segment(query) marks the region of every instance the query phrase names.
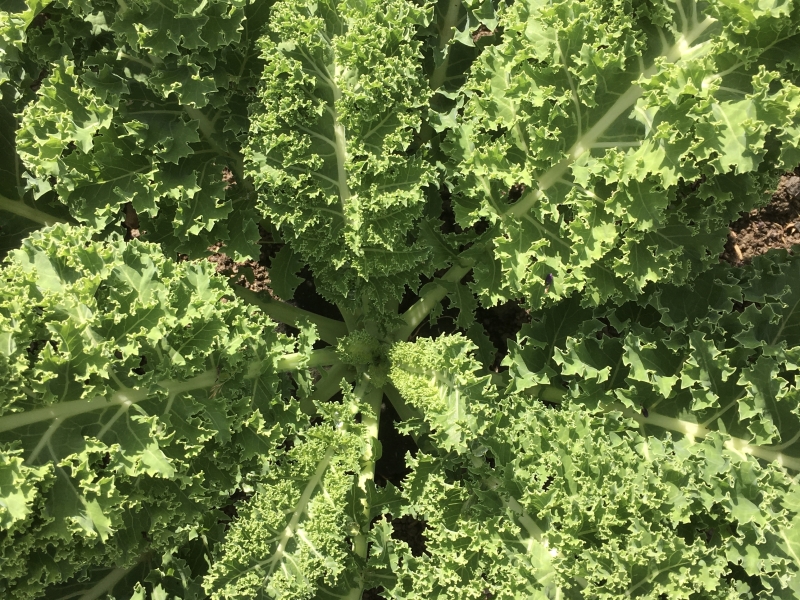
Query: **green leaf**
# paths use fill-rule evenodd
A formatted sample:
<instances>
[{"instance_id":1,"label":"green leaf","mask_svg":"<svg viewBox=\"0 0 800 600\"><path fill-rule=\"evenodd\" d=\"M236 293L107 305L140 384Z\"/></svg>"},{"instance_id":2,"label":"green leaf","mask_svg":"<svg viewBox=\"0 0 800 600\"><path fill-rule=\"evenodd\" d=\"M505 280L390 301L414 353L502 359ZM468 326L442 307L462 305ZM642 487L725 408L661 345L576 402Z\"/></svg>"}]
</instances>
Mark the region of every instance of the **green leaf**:
<instances>
[{"instance_id":1,"label":"green leaf","mask_svg":"<svg viewBox=\"0 0 800 600\"><path fill-rule=\"evenodd\" d=\"M347 538L355 535L363 525L358 516L347 511L353 501L363 448L364 438L358 425L327 422L310 429L301 437L297 438L283 461L270 465L269 473L258 486L256 494L233 525L220 552L220 557L204 581L206 591L213 599L282 598L344 598L354 587L359 590L358 567Z\"/></svg>"},{"instance_id":2,"label":"green leaf","mask_svg":"<svg viewBox=\"0 0 800 600\"><path fill-rule=\"evenodd\" d=\"M289 246L283 246L273 258L271 264L269 272L270 276L270 285L273 291L281 298L287 301L292 301L296 288L304 280L296 275L302 268L304 264L292 250Z\"/></svg>"},{"instance_id":3,"label":"green leaf","mask_svg":"<svg viewBox=\"0 0 800 600\"><path fill-rule=\"evenodd\" d=\"M495 225L490 255L482 263L500 262L500 277L476 273L473 285L482 302L524 296L534 310L549 302L541 281L550 272L558 283L549 294L559 298L586 291L593 304L630 299L652 282L663 281L679 285L715 264L736 214L756 208L782 167L766 160L769 147L788 158L796 154L798 113L797 86L771 48L796 36L795 22L782 16L787 9L751 9L760 16L751 20L719 3L673 2L646 9L613 0L539 2L531 0L516 2L503 13L503 41L483 50L465 84L463 113L443 144L454 189L454 213L462 229L484 219Z\"/></svg>"},{"instance_id":4,"label":"green leaf","mask_svg":"<svg viewBox=\"0 0 800 600\"><path fill-rule=\"evenodd\" d=\"M144 553L162 553L210 533L215 521L206 522L207 511L222 505L237 486L260 472L261 459L247 450L255 444L265 451L276 448L300 421L297 401L284 403L275 364L281 355L298 351L294 342L275 332L272 323L230 297L225 280L213 274L212 263L169 262L155 245L113 237L106 242L93 242L91 229L60 226L45 229L26 239L1 269L5 285L0 291L0 323L3 333L0 348L0 544L0 591L12 598L34 598L97 566L121 564L123 569ZM46 544L61 557L57 568L39 552ZM250 446L231 441L247 438Z\"/></svg>"},{"instance_id":5,"label":"green leaf","mask_svg":"<svg viewBox=\"0 0 800 600\"><path fill-rule=\"evenodd\" d=\"M326 298L356 308L365 293L379 311L386 301L400 299L405 285L416 286L418 270L425 267L429 252L416 238L426 196L423 189L434 182L432 167L423 160L422 151L406 154L420 123L420 111L427 103L430 93L419 65L420 45L415 39L417 26L425 26L429 14L406 0L370 1L358 4L328 0L321 2L278 2L273 6L271 33L260 40L265 68L259 90L259 103L253 106L251 133L246 150L248 173L262 193L260 205L265 214L284 229L287 241L315 273L317 288Z\"/></svg>"},{"instance_id":6,"label":"green leaf","mask_svg":"<svg viewBox=\"0 0 800 600\"><path fill-rule=\"evenodd\" d=\"M227 221L235 197L239 214L233 224L258 222L252 185L244 179L238 136L247 128L247 101L252 86L241 69L253 65L252 57L269 2L252 11L252 27L243 28L244 3L208 2L190 8L181 4L143 1L129 5L76 6L66 12L58 3L49 10L47 23L56 39L79 53L70 60L55 56L35 100L24 109L18 144L19 153L32 173L31 183L40 196L53 187L76 220L106 231L133 208L140 220L137 232L142 239L159 242L166 252L205 257L211 245L234 240L239 259L256 256L257 228L251 225L235 231ZM69 38L88 34L71 31L90 22L118 36L85 47ZM235 175L235 186L226 186L222 177L225 167Z\"/></svg>"},{"instance_id":7,"label":"green leaf","mask_svg":"<svg viewBox=\"0 0 800 600\"><path fill-rule=\"evenodd\" d=\"M390 351L391 369L390 380L407 402L422 412L432 431L432 436L438 445L445 450L466 451L468 440L483 430L492 411L491 402L495 392L489 382L490 378L476 373L480 366L469 354L476 348L471 342L462 336L440 336L436 340L422 339L412 343L396 343Z\"/></svg>"}]
</instances>

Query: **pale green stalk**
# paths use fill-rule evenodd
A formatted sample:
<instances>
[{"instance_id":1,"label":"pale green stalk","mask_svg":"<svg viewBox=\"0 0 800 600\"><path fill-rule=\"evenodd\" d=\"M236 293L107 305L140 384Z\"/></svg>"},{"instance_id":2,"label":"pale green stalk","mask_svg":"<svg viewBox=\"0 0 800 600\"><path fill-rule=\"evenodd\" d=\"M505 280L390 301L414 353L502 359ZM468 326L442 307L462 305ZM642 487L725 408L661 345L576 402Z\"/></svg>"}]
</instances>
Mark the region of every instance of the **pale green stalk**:
<instances>
[{"instance_id":1,"label":"pale green stalk","mask_svg":"<svg viewBox=\"0 0 800 600\"><path fill-rule=\"evenodd\" d=\"M283 372L292 371L300 368L336 365L341 362L336 352L335 348L324 348L311 351L311 353L294 353L285 355L278 359L276 363L276 370Z\"/></svg>"},{"instance_id":2,"label":"pale green stalk","mask_svg":"<svg viewBox=\"0 0 800 600\"><path fill-rule=\"evenodd\" d=\"M360 308L356 311L352 312L348 310L341 304L336 304L344 321L346 333L344 335L348 332L352 332L358 329L361 313Z\"/></svg>"},{"instance_id":3,"label":"pale green stalk","mask_svg":"<svg viewBox=\"0 0 800 600\"><path fill-rule=\"evenodd\" d=\"M362 413L362 423L365 428L366 443L364 452L362 456L362 468L359 477L358 485L362 493L362 518L367 528L369 527L371 508L368 501L367 486L368 482L374 481L374 474L377 457L375 450L379 443L379 425L383 390L372 385L366 377L363 377L354 390L355 397L365 402L370 408ZM366 560L368 550L367 533L363 529L354 537L354 552L358 556ZM348 597L354 600L360 599L363 592L363 583L357 588L352 589Z\"/></svg>"},{"instance_id":4,"label":"pale green stalk","mask_svg":"<svg viewBox=\"0 0 800 600\"><path fill-rule=\"evenodd\" d=\"M20 413L8 414L0 417L0 432L7 431L36 423L53 419L60 422L68 418L93 411L102 408L108 408L114 406L129 406L149 398L152 394L150 386L146 389L134 389L126 388L115 392L108 398L104 396L98 396L90 400L79 400L57 403L49 406ZM194 390L212 387L217 382L218 374L214 368L185 381L166 380L158 383L157 386L166 390L170 397Z\"/></svg>"},{"instance_id":5,"label":"pale green stalk","mask_svg":"<svg viewBox=\"0 0 800 600\"><path fill-rule=\"evenodd\" d=\"M442 52L451 41L458 21L459 12L461 7L461 0L449 0L449 4L440 33L438 48ZM442 61L434 70L431 76L430 83L431 90L437 90L444 82L449 65L450 59L450 52L447 52Z\"/></svg>"},{"instance_id":6,"label":"pale green stalk","mask_svg":"<svg viewBox=\"0 0 800 600\"><path fill-rule=\"evenodd\" d=\"M272 298L265 294L257 294L240 286L232 286L232 290L241 298L248 303L258 307L267 315L276 321L292 326L296 326L304 320L316 325L318 334L322 340L332 345L336 344L339 338L347 335L347 327L343 322L328 318Z\"/></svg>"},{"instance_id":7,"label":"pale green stalk","mask_svg":"<svg viewBox=\"0 0 800 600\"><path fill-rule=\"evenodd\" d=\"M616 410L621 411L624 417L636 420L641 426L652 425L679 433L692 439L703 439L714 431L696 423L649 412L647 418L638 411L616 404L606 408L607 411ZM800 471L800 458L784 454L777 449L769 446L754 445L743 439L729 436L723 443L724 447L741 457L748 455L765 460L796 471Z\"/></svg>"},{"instance_id":8,"label":"pale green stalk","mask_svg":"<svg viewBox=\"0 0 800 600\"><path fill-rule=\"evenodd\" d=\"M0 195L0 209L22 217L39 224L47 226L53 225L57 223L65 223L65 220L54 216L28 205L21 201L15 201Z\"/></svg>"},{"instance_id":9,"label":"pale green stalk","mask_svg":"<svg viewBox=\"0 0 800 600\"><path fill-rule=\"evenodd\" d=\"M442 284L431 288L413 305L401 316L405 324L393 333L393 338L399 341L406 340L423 321L437 304L443 300L447 293L447 289ZM462 260L460 264L453 265L441 279L441 281L452 282L458 282L470 271L473 265L473 261Z\"/></svg>"}]
</instances>

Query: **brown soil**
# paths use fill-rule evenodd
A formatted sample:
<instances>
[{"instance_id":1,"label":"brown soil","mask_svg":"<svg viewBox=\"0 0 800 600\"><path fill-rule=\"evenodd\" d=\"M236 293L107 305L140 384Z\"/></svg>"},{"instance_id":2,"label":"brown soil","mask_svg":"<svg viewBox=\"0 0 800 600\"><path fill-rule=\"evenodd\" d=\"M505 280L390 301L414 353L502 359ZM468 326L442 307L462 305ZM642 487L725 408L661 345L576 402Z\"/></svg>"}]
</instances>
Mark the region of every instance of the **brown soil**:
<instances>
[{"instance_id":1,"label":"brown soil","mask_svg":"<svg viewBox=\"0 0 800 600\"><path fill-rule=\"evenodd\" d=\"M233 173L228 167L224 167L222 172L222 176L223 180L226 184L225 190L229 189L235 185L236 183Z\"/></svg>"},{"instance_id":2,"label":"brown soil","mask_svg":"<svg viewBox=\"0 0 800 600\"><path fill-rule=\"evenodd\" d=\"M770 203L743 216L731 225L728 241L720 258L736 266L747 264L755 257L775 248L791 249L793 245L800 244L800 167L794 172L783 177Z\"/></svg>"},{"instance_id":3,"label":"brown soil","mask_svg":"<svg viewBox=\"0 0 800 600\"><path fill-rule=\"evenodd\" d=\"M138 215L130 202L125 204L124 209L125 217L123 223L125 230L124 240L129 241L132 239L138 239L140 236L140 225Z\"/></svg>"},{"instance_id":4,"label":"brown soil","mask_svg":"<svg viewBox=\"0 0 800 600\"><path fill-rule=\"evenodd\" d=\"M508 339L515 340L523 325L530 322L530 313L517 302L513 301L490 308L479 307L476 312L476 318L483 326L486 333L497 351L494 362L489 369L495 372L500 372L502 359L508 354Z\"/></svg>"},{"instance_id":5,"label":"brown soil","mask_svg":"<svg viewBox=\"0 0 800 600\"><path fill-rule=\"evenodd\" d=\"M490 30L483 24L481 24L476 31L472 32L471 36L474 44L479 40L484 37L493 36L495 31Z\"/></svg>"},{"instance_id":6,"label":"brown soil","mask_svg":"<svg viewBox=\"0 0 800 600\"><path fill-rule=\"evenodd\" d=\"M220 251L220 246L210 248L215 253L207 259L216 264L216 272L230 278L231 282L242 286L255 292L266 291L274 296L269 286L270 281L268 269L263 263L263 260L250 260L238 263Z\"/></svg>"}]
</instances>

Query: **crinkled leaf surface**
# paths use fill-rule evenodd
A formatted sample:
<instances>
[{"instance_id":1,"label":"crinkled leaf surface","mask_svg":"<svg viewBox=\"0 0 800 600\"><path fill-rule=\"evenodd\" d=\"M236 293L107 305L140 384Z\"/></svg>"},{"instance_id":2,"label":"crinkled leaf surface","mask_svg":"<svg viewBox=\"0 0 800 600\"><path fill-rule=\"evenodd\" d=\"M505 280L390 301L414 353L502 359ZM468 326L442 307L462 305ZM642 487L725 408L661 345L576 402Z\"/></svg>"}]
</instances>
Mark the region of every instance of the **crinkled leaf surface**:
<instances>
[{"instance_id":1,"label":"crinkled leaf surface","mask_svg":"<svg viewBox=\"0 0 800 600\"><path fill-rule=\"evenodd\" d=\"M249 172L260 191L262 211L286 230L290 245L312 266L319 291L332 300L358 306L364 293L375 302L376 310L402 294L404 284L417 285L417 272L427 270L428 248L416 240L425 200L424 187L434 182L432 169L421 152L406 153L421 122L420 113L430 96L420 62L420 45L413 36L429 17L426 12L407 0L357 2L326 0L319 2L278 2L273 8L271 33L260 40L265 67L259 91L259 104L252 106L250 138L246 151Z\"/></svg>"},{"instance_id":2,"label":"crinkled leaf surface","mask_svg":"<svg viewBox=\"0 0 800 600\"><path fill-rule=\"evenodd\" d=\"M714 264L731 222L761 202L779 174L800 164L798 9L793 0L515 0L150 1L12 0L0 12L0 194L12 253L0 272L0 594L15 599L357 598L380 585L384 598L720 598L797 598L800 593L799 529L800 414L798 410L800 263L796 254L774 253L743 269ZM277 295L291 299L301 270L310 265L316 286L345 316L346 342L315 355L315 335L299 308L269 301L301 331L292 339L239 299L200 257L219 241L234 259L253 254L262 217L265 231L278 229L289 245L269 252ZM386 425L376 419L380 405L392 403L417 446L400 487L374 485ZM513 299L524 303L530 314L499 369L475 309ZM24 234L53 216L46 204L57 199L84 228L48 228L17 244ZM423 296L402 319L413 341L398 340L395 310L408 290ZM423 550L403 539L402 516L421 520ZM448 335L425 339L426 325L437 322ZM111 234L124 216L129 240ZM298 369L293 378L275 371L289 362Z\"/></svg>"},{"instance_id":3,"label":"crinkled leaf surface","mask_svg":"<svg viewBox=\"0 0 800 600\"><path fill-rule=\"evenodd\" d=\"M299 423L297 403L283 404L281 381L274 368L277 357L296 348L292 341L274 332L272 323L232 298L223 279L214 275L211 263L171 262L155 245L114 239L104 243L92 242L90 229L58 226L31 236L4 264L0 292L0 538L0 591L16 598L37 598L47 586L69 581L96 566L116 565L123 571L141 562L143 556L179 548L216 523L208 511L222 506L230 494L260 470L261 460Z\"/></svg>"},{"instance_id":4,"label":"crinkled leaf surface","mask_svg":"<svg viewBox=\"0 0 800 600\"><path fill-rule=\"evenodd\" d=\"M255 495L229 533L218 560L203 584L213 599L331 598L347 598L352 589L360 589L359 581L364 565L352 551L352 539L362 527L369 527L369 523L362 523L357 483L365 441L363 427L353 423L351 415L335 415L331 413L325 423L312 428L295 440L292 448L277 462L270 465L269 475L260 482Z\"/></svg>"},{"instance_id":5,"label":"crinkled leaf surface","mask_svg":"<svg viewBox=\"0 0 800 600\"><path fill-rule=\"evenodd\" d=\"M447 451L465 451L470 440L483 430L492 411L491 406L494 393L488 377L476 373L480 365L470 356L470 352L476 349L471 341L461 336L442 336L434 340L424 339L411 343L398 343L390 351L391 369L390 377L393 384L413 407L420 411L431 429L431 433L438 446Z\"/></svg>"},{"instance_id":6,"label":"crinkled leaf surface","mask_svg":"<svg viewBox=\"0 0 800 600\"><path fill-rule=\"evenodd\" d=\"M242 258L255 255L254 243L258 238L255 198L249 183L244 180L239 137L247 128L246 104L258 62L254 44L269 13L269 1L246 7L244 2L183 3L179 2L84 3L62 1L49 6L42 26L32 32L22 50L44 60L43 78L35 99L25 107L17 136L18 152L30 171L32 188L40 195L53 188L76 220L97 229L118 225L124 211L138 215L138 220L125 222L144 239L159 242L166 251L201 256L216 242L225 242L231 255ZM223 179L223 168L233 172L235 184L227 187ZM61 45L71 48L60 53L53 51Z\"/></svg>"},{"instance_id":7,"label":"crinkled leaf surface","mask_svg":"<svg viewBox=\"0 0 800 600\"><path fill-rule=\"evenodd\" d=\"M609 298L630 299L652 281L680 282L716 261L726 239L727 226L737 212L757 206L779 171L796 167L798 91L791 77L780 77L797 42L797 11L789 13L789 3L747 3L678 1L642 3L625 0L557 1L526 0L514 3L502 16L503 42L482 52L466 85L468 102L446 145L456 197L455 217L464 228L485 219L495 226L488 250L500 267L500 278L476 269L473 287L486 303L524 296L535 309L550 299L585 290L584 303L600 303ZM780 139L778 162L764 159ZM547 296L545 278L550 273L556 279Z\"/></svg>"}]
</instances>

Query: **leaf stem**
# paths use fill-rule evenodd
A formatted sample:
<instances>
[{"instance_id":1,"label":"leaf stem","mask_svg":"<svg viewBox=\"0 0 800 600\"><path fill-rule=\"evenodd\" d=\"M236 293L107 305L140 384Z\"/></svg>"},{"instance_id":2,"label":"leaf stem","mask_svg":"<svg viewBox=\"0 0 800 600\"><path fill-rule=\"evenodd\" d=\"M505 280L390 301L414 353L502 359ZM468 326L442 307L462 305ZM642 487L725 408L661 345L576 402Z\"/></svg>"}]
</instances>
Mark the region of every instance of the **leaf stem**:
<instances>
[{"instance_id":1,"label":"leaf stem","mask_svg":"<svg viewBox=\"0 0 800 600\"><path fill-rule=\"evenodd\" d=\"M20 216L29 220L46 226L53 225L57 223L66 223L67 221L30 206L21 201L15 201L0 195L0 209L14 214Z\"/></svg>"},{"instance_id":2,"label":"leaf stem","mask_svg":"<svg viewBox=\"0 0 800 600\"><path fill-rule=\"evenodd\" d=\"M311 417L317 413L314 401L320 403L328 401L333 396L340 391L341 382L343 378L348 382L352 382L355 377L355 370L351 367L342 363L334 364L331 369L323 373L322 378L316 383L314 391L308 398L301 399L300 403L302 411Z\"/></svg>"},{"instance_id":3,"label":"leaf stem","mask_svg":"<svg viewBox=\"0 0 800 600\"><path fill-rule=\"evenodd\" d=\"M12 430L17 428L52 419L63 420L68 418L100 409L114 406L131 405L145 400L153 395L152 386L146 388L138 389L124 388L113 393L109 399L104 396L98 396L90 400L77 400L59 403L25 412L8 414L0 417L0 432ZM213 369L184 381L165 380L154 385L167 390L169 396L173 396L198 389L208 388L214 385L219 374Z\"/></svg>"},{"instance_id":4,"label":"leaf stem","mask_svg":"<svg viewBox=\"0 0 800 600\"><path fill-rule=\"evenodd\" d=\"M231 287L235 293L246 302L259 308L272 319L296 327L301 321L306 320L316 325L320 339L332 345L336 345L339 338L346 336L348 332L345 323L319 315L272 298L265 294L258 294L237 285Z\"/></svg>"},{"instance_id":5,"label":"leaf stem","mask_svg":"<svg viewBox=\"0 0 800 600\"><path fill-rule=\"evenodd\" d=\"M347 331L352 332L359 328L361 314L359 309L354 312L349 311L343 304L337 302L337 307L344 321Z\"/></svg>"},{"instance_id":6,"label":"leaf stem","mask_svg":"<svg viewBox=\"0 0 800 600\"><path fill-rule=\"evenodd\" d=\"M310 354L304 353L293 353L285 355L279 358L276 363L276 371L286 372L296 370L300 368L324 366L336 365L341 363L335 348L330 347L320 349L312 350Z\"/></svg>"},{"instance_id":7,"label":"leaf stem","mask_svg":"<svg viewBox=\"0 0 800 600\"><path fill-rule=\"evenodd\" d=\"M438 51L442 53L452 39L458 22L459 10L461 7L461 0L450 0L439 35ZM430 88L435 91L444 83L449 65L450 59L450 52L446 52L442 58L442 60L435 68L430 79Z\"/></svg>"},{"instance_id":8,"label":"leaf stem","mask_svg":"<svg viewBox=\"0 0 800 600\"><path fill-rule=\"evenodd\" d=\"M295 536L300 526L300 521L305 515L312 498L316 490L322 483L323 478L328 468L336 450L335 446L331 445L321 460L317 463L317 467L305 486L299 499L295 505L295 510L290 512L291 518L277 539L278 543L275 551L265 563L271 563L269 574L270 578L276 565L280 564L285 555L289 540Z\"/></svg>"},{"instance_id":9,"label":"leaf stem","mask_svg":"<svg viewBox=\"0 0 800 600\"><path fill-rule=\"evenodd\" d=\"M406 340L422 322L436 305L447 295L447 289L441 285L436 285L423 294L416 303L401 316L405 324L393 333L394 339L399 341ZM453 265L439 280L448 282L458 282L472 269L473 261L462 260L460 264Z\"/></svg>"},{"instance_id":10,"label":"leaf stem","mask_svg":"<svg viewBox=\"0 0 800 600\"><path fill-rule=\"evenodd\" d=\"M363 494L361 502L363 507L362 514L362 529L354 538L354 552L362 558L366 558L368 547L365 529L369 530L371 509L368 499L367 483L374 480L375 463L379 457L379 426L383 389L374 387L366 377L362 377L354 392L355 396L369 405L369 410L362 413L362 423L365 427L366 433L366 444L364 453L362 457L362 468L359 478L358 486Z\"/></svg>"},{"instance_id":11,"label":"leaf stem","mask_svg":"<svg viewBox=\"0 0 800 600\"><path fill-rule=\"evenodd\" d=\"M183 111L192 119L197 121L200 131L213 150L229 160L226 166L230 169L237 184L250 191L255 191L250 183L245 181L244 172L244 160L241 154L235 151L230 150L226 145L221 145L214 138L216 133L213 122L201 109L183 104L180 105Z\"/></svg>"},{"instance_id":12,"label":"leaf stem","mask_svg":"<svg viewBox=\"0 0 800 600\"><path fill-rule=\"evenodd\" d=\"M650 411L646 418L639 412L616 403L605 408L606 411L618 410L622 412L623 416L634 420L643 425L653 425L682 434L693 439L702 439L715 431L695 423L666 416ZM779 465L793 470L800 471L800 458L789 456L769 446L754 445L742 438L730 437L722 443L726 449L741 456L750 455Z\"/></svg>"}]
</instances>

